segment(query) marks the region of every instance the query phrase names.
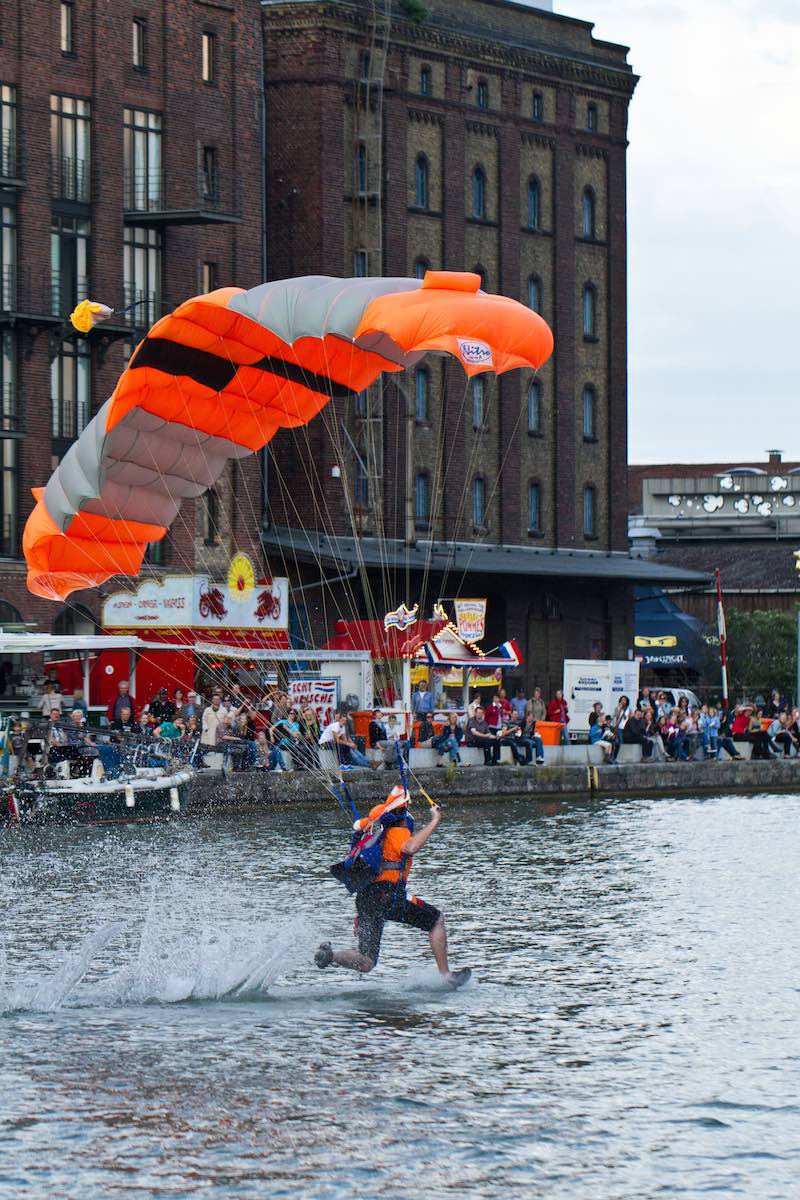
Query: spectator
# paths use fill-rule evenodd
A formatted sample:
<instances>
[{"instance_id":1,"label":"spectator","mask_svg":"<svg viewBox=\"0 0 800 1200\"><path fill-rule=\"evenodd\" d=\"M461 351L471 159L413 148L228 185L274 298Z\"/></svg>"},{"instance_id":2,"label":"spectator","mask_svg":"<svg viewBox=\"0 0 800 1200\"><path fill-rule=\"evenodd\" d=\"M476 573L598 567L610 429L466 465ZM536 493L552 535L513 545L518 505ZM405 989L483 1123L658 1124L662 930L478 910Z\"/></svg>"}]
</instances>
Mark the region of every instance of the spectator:
<instances>
[{"instance_id":1,"label":"spectator","mask_svg":"<svg viewBox=\"0 0 800 1200\"><path fill-rule=\"evenodd\" d=\"M432 748L436 751L440 758L447 752L450 757L451 763L455 765L461 762L459 748L464 736L464 732L459 724L455 713L449 713L447 724L443 732L432 739ZM441 760L437 765L442 766Z\"/></svg>"},{"instance_id":2,"label":"spectator","mask_svg":"<svg viewBox=\"0 0 800 1200\"><path fill-rule=\"evenodd\" d=\"M79 688L73 690L72 711L80 711L84 716L84 718L88 718L88 705L84 697L83 689Z\"/></svg>"},{"instance_id":3,"label":"spectator","mask_svg":"<svg viewBox=\"0 0 800 1200\"><path fill-rule=\"evenodd\" d=\"M640 694L638 698L636 707L641 710L643 716L649 708L654 707L654 701L651 696L651 689L646 686L641 689Z\"/></svg>"},{"instance_id":4,"label":"spectator","mask_svg":"<svg viewBox=\"0 0 800 1200\"><path fill-rule=\"evenodd\" d=\"M120 708L119 717L111 722L109 727L112 731L125 733L133 731L135 727L132 709L128 706L124 706Z\"/></svg>"},{"instance_id":5,"label":"spectator","mask_svg":"<svg viewBox=\"0 0 800 1200\"><path fill-rule=\"evenodd\" d=\"M396 715L390 715L386 721L388 738L387 757L387 765L396 765L397 750L407 758L409 747L409 742L399 724Z\"/></svg>"},{"instance_id":6,"label":"spectator","mask_svg":"<svg viewBox=\"0 0 800 1200\"><path fill-rule=\"evenodd\" d=\"M187 691L185 699L178 703L179 692L182 696L181 689L176 689L174 700L176 707L176 715L186 722L191 718L201 715L201 711L196 691L191 690Z\"/></svg>"},{"instance_id":7,"label":"spectator","mask_svg":"<svg viewBox=\"0 0 800 1200\"><path fill-rule=\"evenodd\" d=\"M502 723L507 724L511 721L514 714L511 702L509 702L505 688L500 688L497 693L495 703L500 711Z\"/></svg>"},{"instance_id":8,"label":"spectator","mask_svg":"<svg viewBox=\"0 0 800 1200\"><path fill-rule=\"evenodd\" d=\"M774 717L767 730L767 734L770 748L777 757L782 752L784 757L790 757L793 745L793 739L788 727L788 719L786 711L782 711Z\"/></svg>"},{"instance_id":9,"label":"spectator","mask_svg":"<svg viewBox=\"0 0 800 1200\"><path fill-rule=\"evenodd\" d=\"M752 759L770 759L778 756L777 751L771 748L769 737L762 724L763 713L761 709L755 710L750 706L747 736L753 746Z\"/></svg>"},{"instance_id":10,"label":"spectator","mask_svg":"<svg viewBox=\"0 0 800 1200\"><path fill-rule=\"evenodd\" d=\"M522 724L525 720L528 704L524 687L519 687L516 692L516 696L511 701L511 708L516 719Z\"/></svg>"},{"instance_id":11,"label":"spectator","mask_svg":"<svg viewBox=\"0 0 800 1200\"><path fill-rule=\"evenodd\" d=\"M123 707L129 708L134 719L136 716L136 706L135 699L130 693L128 680L121 680L118 685L118 695L108 704L107 714L109 723L119 719L119 713Z\"/></svg>"},{"instance_id":12,"label":"spectator","mask_svg":"<svg viewBox=\"0 0 800 1200\"><path fill-rule=\"evenodd\" d=\"M599 745L605 762L608 762L613 749L613 735L610 726L606 726L596 710L589 713L589 745ZM608 728L608 737L606 734Z\"/></svg>"},{"instance_id":13,"label":"spectator","mask_svg":"<svg viewBox=\"0 0 800 1200\"><path fill-rule=\"evenodd\" d=\"M344 713L336 712L333 720L323 731L320 738L320 745L333 745L336 750L339 761L343 767L367 767L371 765L368 759L357 749L352 739L348 737L344 720Z\"/></svg>"},{"instance_id":14,"label":"spectator","mask_svg":"<svg viewBox=\"0 0 800 1200\"><path fill-rule=\"evenodd\" d=\"M646 736L646 725L641 708L637 707L630 715L626 721L621 731L621 739L623 744L637 745L641 747L643 760L651 759L653 752L653 740Z\"/></svg>"},{"instance_id":15,"label":"spectator","mask_svg":"<svg viewBox=\"0 0 800 1200\"><path fill-rule=\"evenodd\" d=\"M171 721L176 712L176 707L169 698L166 687L161 687L156 694L149 706L149 710L154 721L157 725L166 720Z\"/></svg>"},{"instance_id":16,"label":"spectator","mask_svg":"<svg viewBox=\"0 0 800 1200\"><path fill-rule=\"evenodd\" d=\"M182 720L179 725L180 717L175 720L167 719L161 722L154 730L155 735L161 739L172 741L179 739L182 732Z\"/></svg>"},{"instance_id":17,"label":"spectator","mask_svg":"<svg viewBox=\"0 0 800 1200\"><path fill-rule=\"evenodd\" d=\"M203 710L201 726L201 741L204 746L216 746L218 739L218 730L226 715L222 709L220 692L215 691L212 696L211 704Z\"/></svg>"},{"instance_id":18,"label":"spectator","mask_svg":"<svg viewBox=\"0 0 800 1200\"><path fill-rule=\"evenodd\" d=\"M388 733L381 709L375 708L368 726L367 739L368 756L374 764L377 763L377 769L386 769L386 753L389 746Z\"/></svg>"},{"instance_id":19,"label":"spectator","mask_svg":"<svg viewBox=\"0 0 800 1200\"><path fill-rule=\"evenodd\" d=\"M299 714L296 708L291 708L286 717L282 718L272 726L272 739L281 751L289 753L294 766L301 769L310 766L303 737ZM240 719L246 720L245 714L241 714Z\"/></svg>"},{"instance_id":20,"label":"spectator","mask_svg":"<svg viewBox=\"0 0 800 1200\"><path fill-rule=\"evenodd\" d=\"M418 728L416 731L416 743L419 748L430 748L435 734L435 728L428 714L423 714L420 720Z\"/></svg>"},{"instance_id":21,"label":"spectator","mask_svg":"<svg viewBox=\"0 0 800 1200\"><path fill-rule=\"evenodd\" d=\"M672 711L672 705L664 691L660 691L658 697L658 703L656 711L657 717L670 716Z\"/></svg>"},{"instance_id":22,"label":"spectator","mask_svg":"<svg viewBox=\"0 0 800 1200\"><path fill-rule=\"evenodd\" d=\"M255 768L259 770L280 772L285 770L286 766L281 753L278 748L271 744L264 729L259 729L256 735L255 744Z\"/></svg>"},{"instance_id":23,"label":"spectator","mask_svg":"<svg viewBox=\"0 0 800 1200\"><path fill-rule=\"evenodd\" d=\"M721 722L716 708L703 704L697 720L698 732L703 745L705 759L711 758L718 759L720 747L720 728Z\"/></svg>"},{"instance_id":24,"label":"spectator","mask_svg":"<svg viewBox=\"0 0 800 1200\"><path fill-rule=\"evenodd\" d=\"M467 719L474 717L477 709L482 706L482 700L479 692L474 692L472 698L469 703L467 709Z\"/></svg>"},{"instance_id":25,"label":"spectator","mask_svg":"<svg viewBox=\"0 0 800 1200\"><path fill-rule=\"evenodd\" d=\"M522 726L514 722L503 725L498 734L498 742L500 746L509 746L514 762L518 766L531 764L533 752L533 746L523 737Z\"/></svg>"},{"instance_id":26,"label":"spectator","mask_svg":"<svg viewBox=\"0 0 800 1200\"><path fill-rule=\"evenodd\" d=\"M38 705L43 717L49 718L52 712L56 712L60 717L62 710L63 698L60 692L56 688L54 683L48 680L44 685L43 693L39 700Z\"/></svg>"},{"instance_id":27,"label":"spectator","mask_svg":"<svg viewBox=\"0 0 800 1200\"><path fill-rule=\"evenodd\" d=\"M484 765L497 765L499 761L500 747L496 734L491 731L484 717L484 710L478 706L475 711L475 716L468 719L466 729L466 744L471 747L482 748L484 755Z\"/></svg>"},{"instance_id":28,"label":"spectator","mask_svg":"<svg viewBox=\"0 0 800 1200\"><path fill-rule=\"evenodd\" d=\"M531 715L535 721L543 721L547 720L547 708L542 697L541 687L534 687L533 696L530 702L529 714L525 715Z\"/></svg>"},{"instance_id":29,"label":"spectator","mask_svg":"<svg viewBox=\"0 0 800 1200\"><path fill-rule=\"evenodd\" d=\"M319 768L319 757L317 749L320 735L319 719L316 710L308 703L301 709L301 724L303 736L307 749L308 758L313 768Z\"/></svg>"},{"instance_id":30,"label":"spectator","mask_svg":"<svg viewBox=\"0 0 800 1200\"><path fill-rule=\"evenodd\" d=\"M483 710L484 718L491 732L497 736L503 723L501 708L493 695Z\"/></svg>"},{"instance_id":31,"label":"spectator","mask_svg":"<svg viewBox=\"0 0 800 1200\"><path fill-rule=\"evenodd\" d=\"M552 722L557 722L562 725L561 734L561 740L562 744L568 743L568 730L569 716L567 703L564 698L562 690L557 690L554 699L547 705L546 714L547 721Z\"/></svg>"},{"instance_id":32,"label":"spectator","mask_svg":"<svg viewBox=\"0 0 800 1200\"><path fill-rule=\"evenodd\" d=\"M735 715L728 710L723 709L719 714L720 718L720 727L719 742L720 750L724 749L732 759L740 760L743 756L737 750L734 739L731 735L732 729L732 723Z\"/></svg>"},{"instance_id":33,"label":"spectator","mask_svg":"<svg viewBox=\"0 0 800 1200\"><path fill-rule=\"evenodd\" d=\"M434 705L432 693L428 689L428 682L422 681L418 686L412 698L412 708L415 715L418 716L432 713Z\"/></svg>"},{"instance_id":34,"label":"spectator","mask_svg":"<svg viewBox=\"0 0 800 1200\"><path fill-rule=\"evenodd\" d=\"M785 698L781 693L779 689L773 689L771 695L770 701L767 707L767 716L775 718L786 712L787 706Z\"/></svg>"},{"instance_id":35,"label":"spectator","mask_svg":"<svg viewBox=\"0 0 800 1200\"><path fill-rule=\"evenodd\" d=\"M536 727L537 723L535 718L530 714L526 714L522 726L522 740L528 745L535 756L536 765L544 765L544 749L542 737L537 733ZM531 759L530 754L527 758L527 763L530 763Z\"/></svg>"},{"instance_id":36,"label":"spectator","mask_svg":"<svg viewBox=\"0 0 800 1200\"><path fill-rule=\"evenodd\" d=\"M612 750L608 761L613 763L617 761L623 738L624 731L631 714L629 697L621 695L612 718Z\"/></svg>"}]
</instances>

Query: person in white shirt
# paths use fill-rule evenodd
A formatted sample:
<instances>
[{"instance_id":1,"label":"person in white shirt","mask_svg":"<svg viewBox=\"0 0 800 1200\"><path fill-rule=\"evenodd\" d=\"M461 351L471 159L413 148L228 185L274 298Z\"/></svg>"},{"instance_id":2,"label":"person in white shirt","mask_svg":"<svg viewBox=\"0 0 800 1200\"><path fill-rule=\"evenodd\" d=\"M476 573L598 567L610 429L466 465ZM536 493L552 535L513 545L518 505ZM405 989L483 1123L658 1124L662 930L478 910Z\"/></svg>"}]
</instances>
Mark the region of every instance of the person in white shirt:
<instances>
[{"instance_id":1,"label":"person in white shirt","mask_svg":"<svg viewBox=\"0 0 800 1200\"><path fill-rule=\"evenodd\" d=\"M62 706L63 698L60 692L56 691L54 686L51 682L47 682L44 687L44 691L39 702L39 706L43 717L49 718L51 712L55 712L60 715L62 710Z\"/></svg>"},{"instance_id":2,"label":"person in white shirt","mask_svg":"<svg viewBox=\"0 0 800 1200\"><path fill-rule=\"evenodd\" d=\"M201 728L201 744L211 746L216 746L218 737L218 729L228 714L222 708L220 694L214 694L210 705L203 712Z\"/></svg>"}]
</instances>

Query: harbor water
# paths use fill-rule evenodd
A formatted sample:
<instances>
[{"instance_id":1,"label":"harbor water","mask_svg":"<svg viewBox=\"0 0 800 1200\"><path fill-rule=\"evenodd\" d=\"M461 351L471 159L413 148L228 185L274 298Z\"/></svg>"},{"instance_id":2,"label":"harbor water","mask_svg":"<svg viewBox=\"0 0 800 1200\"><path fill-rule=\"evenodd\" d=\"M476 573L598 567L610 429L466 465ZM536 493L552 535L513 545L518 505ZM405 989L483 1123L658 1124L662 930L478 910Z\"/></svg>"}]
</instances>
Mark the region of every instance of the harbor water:
<instances>
[{"instance_id":1,"label":"harbor water","mask_svg":"<svg viewBox=\"0 0 800 1200\"><path fill-rule=\"evenodd\" d=\"M308 1200L544 1197L601 1200L678 1196L795 1198L800 1164L800 1089L798 1082L800 798L791 794L570 803L515 799L450 806L437 837L415 862L412 890L446 910L453 964L473 967L473 981L458 993L440 987L424 934L388 926L378 968L367 978L312 966L312 952L322 938L350 945L353 903L326 869L347 847L347 822L337 807L301 807L147 825L0 830L0 1197L301 1197Z\"/></svg>"}]
</instances>

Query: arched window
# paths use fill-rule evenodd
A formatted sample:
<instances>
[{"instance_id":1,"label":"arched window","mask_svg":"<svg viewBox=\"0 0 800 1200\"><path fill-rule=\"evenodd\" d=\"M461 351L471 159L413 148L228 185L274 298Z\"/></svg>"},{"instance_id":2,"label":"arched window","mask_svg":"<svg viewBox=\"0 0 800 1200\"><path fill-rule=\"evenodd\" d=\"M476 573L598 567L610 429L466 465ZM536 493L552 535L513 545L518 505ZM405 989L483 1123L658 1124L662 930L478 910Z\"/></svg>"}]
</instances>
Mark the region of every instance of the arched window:
<instances>
[{"instance_id":1,"label":"arched window","mask_svg":"<svg viewBox=\"0 0 800 1200\"><path fill-rule=\"evenodd\" d=\"M584 488L583 495L583 516L584 536L591 538L595 537L597 528L596 507L596 491L593 485L589 485Z\"/></svg>"},{"instance_id":2,"label":"arched window","mask_svg":"<svg viewBox=\"0 0 800 1200\"><path fill-rule=\"evenodd\" d=\"M597 132L597 118L598 114L597 105L593 103L589 103L587 106L587 130L593 132Z\"/></svg>"},{"instance_id":3,"label":"arched window","mask_svg":"<svg viewBox=\"0 0 800 1200\"><path fill-rule=\"evenodd\" d=\"M430 268L430 262L425 258L419 258L415 260L413 270L414 278L421 280L424 279L426 273Z\"/></svg>"},{"instance_id":4,"label":"arched window","mask_svg":"<svg viewBox=\"0 0 800 1200\"><path fill-rule=\"evenodd\" d=\"M543 121L543 98L542 93L538 91L534 91L532 95L532 119L535 121Z\"/></svg>"},{"instance_id":5,"label":"arched window","mask_svg":"<svg viewBox=\"0 0 800 1200\"><path fill-rule=\"evenodd\" d=\"M594 386L587 384L583 389L582 396L583 418L583 436L585 440L596 441L596 396Z\"/></svg>"},{"instance_id":6,"label":"arched window","mask_svg":"<svg viewBox=\"0 0 800 1200\"><path fill-rule=\"evenodd\" d=\"M527 222L528 228L537 229L540 227L540 186L537 179L531 178L528 183L527 196Z\"/></svg>"},{"instance_id":7,"label":"arched window","mask_svg":"<svg viewBox=\"0 0 800 1200\"><path fill-rule=\"evenodd\" d=\"M477 84L476 95L476 104L479 109L484 110L488 110L489 106L489 88L486 80L479 80Z\"/></svg>"},{"instance_id":8,"label":"arched window","mask_svg":"<svg viewBox=\"0 0 800 1200\"><path fill-rule=\"evenodd\" d=\"M582 237L589 239L594 239L596 226L595 217L595 198L593 190L588 187L584 189L582 197L582 217L581 221L582 231Z\"/></svg>"},{"instance_id":9,"label":"arched window","mask_svg":"<svg viewBox=\"0 0 800 1200\"><path fill-rule=\"evenodd\" d=\"M415 171L415 204L417 208L426 209L429 207L429 167L427 158L423 154L419 154L416 160Z\"/></svg>"},{"instance_id":10,"label":"arched window","mask_svg":"<svg viewBox=\"0 0 800 1200\"><path fill-rule=\"evenodd\" d=\"M356 191L362 197L367 191L367 151L364 142L358 142L356 150Z\"/></svg>"},{"instance_id":11,"label":"arched window","mask_svg":"<svg viewBox=\"0 0 800 1200\"><path fill-rule=\"evenodd\" d=\"M585 284L583 291L583 302L582 306L583 312L583 335L584 339L596 339L596 290L593 284Z\"/></svg>"},{"instance_id":12,"label":"arched window","mask_svg":"<svg viewBox=\"0 0 800 1200\"><path fill-rule=\"evenodd\" d=\"M415 477L414 497L415 511L415 525L420 526L427 526L429 521L430 505L430 497L429 476L424 473L418 473Z\"/></svg>"},{"instance_id":13,"label":"arched window","mask_svg":"<svg viewBox=\"0 0 800 1200\"><path fill-rule=\"evenodd\" d=\"M541 529L541 494L539 482L530 482L528 490L528 528L529 532L539 532Z\"/></svg>"},{"instance_id":14,"label":"arched window","mask_svg":"<svg viewBox=\"0 0 800 1200\"><path fill-rule=\"evenodd\" d=\"M425 423L429 421L430 399L430 374L427 367L421 366L416 368L415 375L415 420Z\"/></svg>"},{"instance_id":15,"label":"arched window","mask_svg":"<svg viewBox=\"0 0 800 1200\"><path fill-rule=\"evenodd\" d=\"M365 463L359 454L355 458L354 473L354 493L353 500L354 506L360 509L364 509L368 507L369 501L369 479Z\"/></svg>"},{"instance_id":16,"label":"arched window","mask_svg":"<svg viewBox=\"0 0 800 1200\"><path fill-rule=\"evenodd\" d=\"M476 530L482 528L484 524L486 512L485 503L485 482L482 477L478 477L473 480L472 491L473 525Z\"/></svg>"},{"instance_id":17,"label":"arched window","mask_svg":"<svg viewBox=\"0 0 800 1200\"><path fill-rule=\"evenodd\" d=\"M537 276L530 276L528 282L528 292L527 299L528 307L537 313L541 312L542 293L541 282Z\"/></svg>"},{"instance_id":18,"label":"arched window","mask_svg":"<svg viewBox=\"0 0 800 1200\"><path fill-rule=\"evenodd\" d=\"M353 262L353 272L355 277L366 277L368 273L368 255L366 249L361 248L354 251Z\"/></svg>"},{"instance_id":19,"label":"arched window","mask_svg":"<svg viewBox=\"0 0 800 1200\"><path fill-rule=\"evenodd\" d=\"M204 494L203 521L203 531L204 543L209 546L217 546L220 542L219 517L219 502L217 494L214 489L210 489Z\"/></svg>"},{"instance_id":20,"label":"arched window","mask_svg":"<svg viewBox=\"0 0 800 1200\"><path fill-rule=\"evenodd\" d=\"M485 381L482 375L478 375L473 378L471 382L472 402L472 413L473 429L478 430L483 429L485 422Z\"/></svg>"},{"instance_id":21,"label":"arched window","mask_svg":"<svg viewBox=\"0 0 800 1200\"><path fill-rule=\"evenodd\" d=\"M487 189L485 173L481 167L476 167L473 172L472 177L472 217L480 219L485 219L486 215L486 195Z\"/></svg>"},{"instance_id":22,"label":"arched window","mask_svg":"<svg viewBox=\"0 0 800 1200\"><path fill-rule=\"evenodd\" d=\"M534 379L529 383L527 398L527 428L530 435L539 436L542 432L542 390L540 381Z\"/></svg>"},{"instance_id":23,"label":"arched window","mask_svg":"<svg viewBox=\"0 0 800 1200\"><path fill-rule=\"evenodd\" d=\"M429 66L424 65L420 68L419 89L420 95L427 96L431 94L431 70Z\"/></svg>"},{"instance_id":24,"label":"arched window","mask_svg":"<svg viewBox=\"0 0 800 1200\"><path fill-rule=\"evenodd\" d=\"M22 615L16 607L9 602L4 600L0 600L0 627L5 628L11 625L23 625L23 620Z\"/></svg>"},{"instance_id":25,"label":"arched window","mask_svg":"<svg viewBox=\"0 0 800 1200\"><path fill-rule=\"evenodd\" d=\"M98 633L98 622L90 611L82 605L74 605L64 608L58 613L53 622L53 633L60 636L94 635Z\"/></svg>"},{"instance_id":26,"label":"arched window","mask_svg":"<svg viewBox=\"0 0 800 1200\"><path fill-rule=\"evenodd\" d=\"M371 65L371 57L369 51L365 50L361 52L359 60L359 78L362 83L369 82Z\"/></svg>"}]
</instances>

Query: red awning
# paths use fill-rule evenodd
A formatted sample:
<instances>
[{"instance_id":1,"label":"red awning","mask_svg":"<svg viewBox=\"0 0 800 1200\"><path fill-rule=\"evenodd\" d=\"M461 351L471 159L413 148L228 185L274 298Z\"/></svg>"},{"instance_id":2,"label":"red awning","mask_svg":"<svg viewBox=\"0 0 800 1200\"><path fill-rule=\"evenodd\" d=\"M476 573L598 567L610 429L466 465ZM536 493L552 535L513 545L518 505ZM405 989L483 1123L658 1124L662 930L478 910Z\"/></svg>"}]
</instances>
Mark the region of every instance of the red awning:
<instances>
[{"instance_id":1,"label":"red awning","mask_svg":"<svg viewBox=\"0 0 800 1200\"><path fill-rule=\"evenodd\" d=\"M434 637L444 626L445 622L420 620L403 632L393 628L387 631L380 620L340 620L336 622L334 635L321 648L331 650L368 650L373 658L379 660L401 659L409 656L425 642Z\"/></svg>"}]
</instances>

